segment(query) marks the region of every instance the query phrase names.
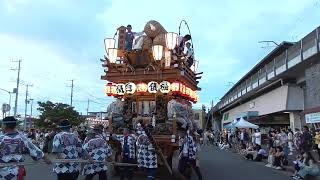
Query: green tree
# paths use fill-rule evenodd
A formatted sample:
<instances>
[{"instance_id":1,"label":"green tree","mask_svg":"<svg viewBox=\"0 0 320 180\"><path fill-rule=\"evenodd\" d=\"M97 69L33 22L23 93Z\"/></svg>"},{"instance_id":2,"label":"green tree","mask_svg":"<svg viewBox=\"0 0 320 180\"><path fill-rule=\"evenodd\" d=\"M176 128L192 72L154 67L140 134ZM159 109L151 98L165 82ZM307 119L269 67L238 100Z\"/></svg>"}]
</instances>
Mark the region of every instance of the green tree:
<instances>
[{"instance_id":1,"label":"green tree","mask_svg":"<svg viewBox=\"0 0 320 180\"><path fill-rule=\"evenodd\" d=\"M62 119L68 119L73 126L77 126L83 122L84 122L84 118L80 116L80 114L72 107L67 104L59 103L54 103L50 101L45 101L47 102L38 102L39 108L36 109L39 110L41 114L36 122L36 126L40 128L44 128L53 127L57 126Z\"/></svg>"}]
</instances>

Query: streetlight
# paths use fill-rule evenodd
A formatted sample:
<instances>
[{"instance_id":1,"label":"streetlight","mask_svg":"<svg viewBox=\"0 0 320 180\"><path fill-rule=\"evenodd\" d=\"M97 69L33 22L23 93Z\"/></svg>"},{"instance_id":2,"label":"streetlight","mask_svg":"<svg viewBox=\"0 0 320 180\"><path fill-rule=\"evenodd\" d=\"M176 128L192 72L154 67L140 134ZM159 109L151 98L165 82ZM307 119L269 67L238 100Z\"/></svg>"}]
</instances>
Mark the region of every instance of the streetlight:
<instances>
[{"instance_id":1,"label":"streetlight","mask_svg":"<svg viewBox=\"0 0 320 180\"><path fill-rule=\"evenodd\" d=\"M153 56L156 61L160 61L162 59L163 55L163 46L161 45L155 45L152 47L153 55Z\"/></svg>"},{"instance_id":2,"label":"streetlight","mask_svg":"<svg viewBox=\"0 0 320 180\"><path fill-rule=\"evenodd\" d=\"M4 89L0 88L0 90L7 92L9 95L9 104L10 108L9 111L9 115L10 117L11 107L11 96L12 92L9 91Z\"/></svg>"}]
</instances>

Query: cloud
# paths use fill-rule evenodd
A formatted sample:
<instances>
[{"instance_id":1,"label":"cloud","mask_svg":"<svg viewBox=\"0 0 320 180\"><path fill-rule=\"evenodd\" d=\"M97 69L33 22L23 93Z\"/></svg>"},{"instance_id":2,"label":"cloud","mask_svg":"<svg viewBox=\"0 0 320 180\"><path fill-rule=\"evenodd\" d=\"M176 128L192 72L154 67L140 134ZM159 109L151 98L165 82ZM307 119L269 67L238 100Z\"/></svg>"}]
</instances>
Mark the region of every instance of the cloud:
<instances>
[{"instance_id":1,"label":"cloud","mask_svg":"<svg viewBox=\"0 0 320 180\"><path fill-rule=\"evenodd\" d=\"M30 89L30 97L36 98L37 101L49 100L67 103L69 103L70 89L66 86L71 84L70 80L75 79L75 100L87 100L87 98L83 98L82 96L89 93L93 95L95 100L98 101L96 98L104 99L108 102L108 98L105 98L103 91L104 82L98 79L102 73L99 62L95 64L91 63L84 64L84 63L79 64L75 61L72 63L64 58L63 54L62 54L53 47L47 44L26 39L19 38L8 35L0 34L0 48L2 49L0 66L4 67L8 65L7 62L13 59L22 59L21 67L21 80L26 83L34 85ZM25 86L20 86L19 106L23 107L24 92ZM1 87L5 87L7 89L11 89L15 86L15 82L2 81ZM0 77L11 77L16 75L14 72L2 71L0 73ZM13 57L14 54L20 54L20 57ZM83 106L77 107L83 111ZM16 64L11 63L12 67L16 66Z\"/></svg>"}]
</instances>

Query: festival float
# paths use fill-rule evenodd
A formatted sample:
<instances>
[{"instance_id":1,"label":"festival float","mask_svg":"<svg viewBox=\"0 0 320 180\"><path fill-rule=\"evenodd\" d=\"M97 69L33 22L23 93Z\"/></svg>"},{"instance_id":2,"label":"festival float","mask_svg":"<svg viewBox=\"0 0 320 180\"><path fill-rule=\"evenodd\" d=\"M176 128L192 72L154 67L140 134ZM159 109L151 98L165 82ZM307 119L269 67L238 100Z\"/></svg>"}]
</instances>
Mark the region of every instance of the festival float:
<instances>
[{"instance_id":1,"label":"festival float","mask_svg":"<svg viewBox=\"0 0 320 180\"><path fill-rule=\"evenodd\" d=\"M106 55L102 59L105 75L101 76L101 80L106 80L105 91L106 96L114 97L115 101L109 105L107 111L109 114L109 124L112 125L113 132L124 127L128 127L134 129L137 123L142 120L146 124L154 126L150 134L154 142L161 160L167 167L171 174L177 167L177 161L179 145L178 140L180 130L192 129L197 128L193 121L192 104L199 101L199 91L201 90L198 86L201 73L197 73L198 61L192 57L191 65L189 59L184 52L177 53L179 47L185 48L181 41L180 28L185 24L191 38L191 33L186 21L180 21L179 33L169 32L157 21L152 20L147 22L142 33L136 36L130 50L126 49L126 36L127 28L123 26L118 27L114 37L104 39ZM192 39L189 39L191 45L193 48Z\"/></svg>"}]
</instances>

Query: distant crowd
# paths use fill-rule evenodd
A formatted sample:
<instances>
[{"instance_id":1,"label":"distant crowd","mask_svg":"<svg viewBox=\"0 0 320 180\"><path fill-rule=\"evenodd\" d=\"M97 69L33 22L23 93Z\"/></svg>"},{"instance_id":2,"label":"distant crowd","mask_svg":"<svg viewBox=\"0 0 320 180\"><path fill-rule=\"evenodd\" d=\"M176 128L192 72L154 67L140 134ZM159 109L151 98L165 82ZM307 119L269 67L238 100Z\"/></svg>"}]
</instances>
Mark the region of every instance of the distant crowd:
<instances>
[{"instance_id":1,"label":"distant crowd","mask_svg":"<svg viewBox=\"0 0 320 180\"><path fill-rule=\"evenodd\" d=\"M231 150L237 152L247 160L258 161L262 161L266 162L266 167L272 168L280 170L284 170L289 166L294 166L295 171L292 175L292 179L303 179L307 176L319 176L320 174L318 163L320 159L320 133L315 130L310 131L308 127L304 126L302 131L295 129L294 132L290 129L270 129L267 136L267 140L263 139L259 129L254 130L246 129L226 129L222 132L217 131L215 132L209 130L204 133L203 145L215 144L222 150ZM314 156L318 156L316 161Z\"/></svg>"}]
</instances>

